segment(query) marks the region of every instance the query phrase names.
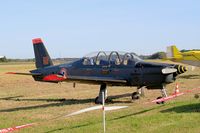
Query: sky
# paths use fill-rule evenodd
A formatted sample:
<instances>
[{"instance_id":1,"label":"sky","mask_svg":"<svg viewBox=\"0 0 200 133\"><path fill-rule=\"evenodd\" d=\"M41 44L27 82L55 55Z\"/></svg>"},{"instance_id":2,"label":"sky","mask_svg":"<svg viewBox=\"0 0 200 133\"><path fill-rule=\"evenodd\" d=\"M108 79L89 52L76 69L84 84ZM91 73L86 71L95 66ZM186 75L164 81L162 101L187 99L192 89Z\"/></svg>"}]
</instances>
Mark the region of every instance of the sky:
<instances>
[{"instance_id":1,"label":"sky","mask_svg":"<svg viewBox=\"0 0 200 133\"><path fill-rule=\"evenodd\" d=\"M152 54L158 51L166 51L166 47L172 44L176 44L179 49L200 49L200 0L134 0L55 0L6 0L0 2L0 55L4 55L8 58L34 58L34 55L32 43L32 38L42 38L43 41L49 53L52 58L65 57L81 57L91 52L103 50L108 51L116 50L121 51L134 52L140 55L147 55Z\"/></svg>"}]
</instances>

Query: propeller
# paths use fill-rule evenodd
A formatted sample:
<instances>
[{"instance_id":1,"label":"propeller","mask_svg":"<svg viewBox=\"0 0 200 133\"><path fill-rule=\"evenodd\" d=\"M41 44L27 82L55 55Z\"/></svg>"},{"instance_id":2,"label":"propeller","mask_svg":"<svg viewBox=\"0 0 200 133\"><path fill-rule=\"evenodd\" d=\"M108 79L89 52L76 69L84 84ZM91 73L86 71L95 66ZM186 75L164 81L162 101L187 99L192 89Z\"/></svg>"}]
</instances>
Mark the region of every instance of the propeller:
<instances>
[{"instance_id":1,"label":"propeller","mask_svg":"<svg viewBox=\"0 0 200 133\"><path fill-rule=\"evenodd\" d=\"M173 67L177 69L176 75L177 74L178 75L184 73L188 70L187 67L180 65L176 65Z\"/></svg>"}]
</instances>

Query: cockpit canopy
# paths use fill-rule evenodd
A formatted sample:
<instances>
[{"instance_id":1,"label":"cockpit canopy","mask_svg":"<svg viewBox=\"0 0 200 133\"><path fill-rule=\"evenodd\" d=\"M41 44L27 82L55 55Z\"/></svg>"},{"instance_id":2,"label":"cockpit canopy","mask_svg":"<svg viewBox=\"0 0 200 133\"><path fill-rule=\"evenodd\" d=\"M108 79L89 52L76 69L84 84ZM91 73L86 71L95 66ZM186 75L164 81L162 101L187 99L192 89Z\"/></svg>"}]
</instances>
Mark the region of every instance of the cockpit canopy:
<instances>
[{"instance_id":1,"label":"cockpit canopy","mask_svg":"<svg viewBox=\"0 0 200 133\"><path fill-rule=\"evenodd\" d=\"M110 65L133 65L137 62L142 60L135 54L133 53L120 52L114 51L100 51L98 52L94 52L87 55L83 57L83 65L105 65L103 66Z\"/></svg>"}]
</instances>

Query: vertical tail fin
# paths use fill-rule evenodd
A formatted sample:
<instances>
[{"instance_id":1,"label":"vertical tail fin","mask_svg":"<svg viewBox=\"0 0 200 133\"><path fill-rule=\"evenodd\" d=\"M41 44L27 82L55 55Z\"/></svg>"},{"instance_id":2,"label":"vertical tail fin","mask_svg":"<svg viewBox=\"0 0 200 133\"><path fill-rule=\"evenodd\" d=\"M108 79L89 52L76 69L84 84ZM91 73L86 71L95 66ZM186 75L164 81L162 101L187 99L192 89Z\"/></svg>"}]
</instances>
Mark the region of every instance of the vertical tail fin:
<instances>
[{"instance_id":1,"label":"vertical tail fin","mask_svg":"<svg viewBox=\"0 0 200 133\"><path fill-rule=\"evenodd\" d=\"M34 39L32 40L34 49L35 57L35 62L36 68L43 68L48 66L52 66L53 64L53 63L43 43L41 39L39 38Z\"/></svg>"},{"instance_id":2,"label":"vertical tail fin","mask_svg":"<svg viewBox=\"0 0 200 133\"><path fill-rule=\"evenodd\" d=\"M167 58L171 58L178 59L182 58L181 52L179 51L175 45L167 47Z\"/></svg>"}]
</instances>

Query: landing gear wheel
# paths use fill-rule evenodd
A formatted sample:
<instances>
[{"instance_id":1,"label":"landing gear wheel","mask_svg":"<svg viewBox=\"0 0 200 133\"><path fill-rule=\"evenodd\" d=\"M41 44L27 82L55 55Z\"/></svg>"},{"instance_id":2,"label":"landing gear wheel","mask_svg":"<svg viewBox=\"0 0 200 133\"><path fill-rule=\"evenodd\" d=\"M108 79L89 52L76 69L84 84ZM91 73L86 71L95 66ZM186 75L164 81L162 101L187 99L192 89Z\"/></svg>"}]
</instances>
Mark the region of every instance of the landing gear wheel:
<instances>
[{"instance_id":1,"label":"landing gear wheel","mask_svg":"<svg viewBox=\"0 0 200 133\"><path fill-rule=\"evenodd\" d=\"M162 101L160 102L155 102L158 104L164 104L166 102ZM161 99L163 97L160 96L158 97L157 98L157 99Z\"/></svg>"},{"instance_id":2,"label":"landing gear wheel","mask_svg":"<svg viewBox=\"0 0 200 133\"><path fill-rule=\"evenodd\" d=\"M98 101L98 97L99 99L98 95L95 99L95 104L102 104L102 101ZM108 98L106 100L105 98L105 103L113 103L112 99Z\"/></svg>"},{"instance_id":3,"label":"landing gear wheel","mask_svg":"<svg viewBox=\"0 0 200 133\"><path fill-rule=\"evenodd\" d=\"M140 96L138 92L134 92L133 94L132 92L132 100L137 100L141 97Z\"/></svg>"},{"instance_id":4,"label":"landing gear wheel","mask_svg":"<svg viewBox=\"0 0 200 133\"><path fill-rule=\"evenodd\" d=\"M102 104L102 102L98 101L98 97L99 99L98 95L95 99L95 104Z\"/></svg>"}]
</instances>

